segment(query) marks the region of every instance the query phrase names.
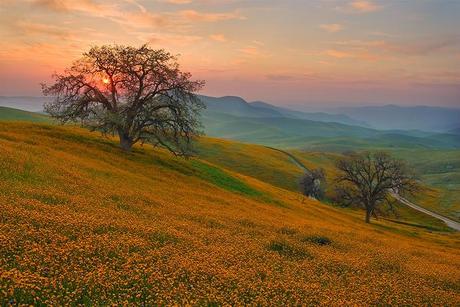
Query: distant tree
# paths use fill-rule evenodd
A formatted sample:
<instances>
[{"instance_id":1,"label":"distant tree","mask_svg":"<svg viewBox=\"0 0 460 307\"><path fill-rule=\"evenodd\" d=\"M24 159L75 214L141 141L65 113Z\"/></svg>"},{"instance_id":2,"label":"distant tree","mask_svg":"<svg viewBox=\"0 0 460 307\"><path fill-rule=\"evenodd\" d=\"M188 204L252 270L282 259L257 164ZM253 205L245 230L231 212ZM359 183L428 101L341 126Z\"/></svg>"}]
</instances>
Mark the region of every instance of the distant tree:
<instances>
[{"instance_id":1,"label":"distant tree","mask_svg":"<svg viewBox=\"0 0 460 307\"><path fill-rule=\"evenodd\" d=\"M336 193L343 203L356 204L364 208L366 211L365 221L369 224L371 216L377 216L378 207L383 203L387 203L391 204L391 194L397 194L402 195L415 192L419 188L414 176L408 169L404 162L393 158L388 154L383 152L372 153L367 152L363 153L352 153L337 161L337 167L341 173L337 179L339 184Z\"/></svg>"},{"instance_id":2,"label":"distant tree","mask_svg":"<svg viewBox=\"0 0 460 307\"><path fill-rule=\"evenodd\" d=\"M204 87L204 81L199 80L195 81L191 80L191 74L180 70L176 57L162 49L155 50L144 44L139 48L116 45L105 45L100 47L93 47L63 73L53 75L55 80L53 85L42 84L44 95L53 97L52 102L45 104L45 110L62 123L73 122L80 122L83 126L100 131L104 134L118 135L121 148L129 152L134 144L148 142L155 146L162 145L175 154L184 156L189 155L192 139L199 134L200 123L197 116L204 106L195 93Z\"/></svg>"},{"instance_id":3,"label":"distant tree","mask_svg":"<svg viewBox=\"0 0 460 307\"><path fill-rule=\"evenodd\" d=\"M305 172L303 176L300 179L299 184L301 193L306 196L313 197L317 199L322 199L324 196L325 177L324 170L320 168L321 169L314 169L310 171Z\"/></svg>"}]
</instances>

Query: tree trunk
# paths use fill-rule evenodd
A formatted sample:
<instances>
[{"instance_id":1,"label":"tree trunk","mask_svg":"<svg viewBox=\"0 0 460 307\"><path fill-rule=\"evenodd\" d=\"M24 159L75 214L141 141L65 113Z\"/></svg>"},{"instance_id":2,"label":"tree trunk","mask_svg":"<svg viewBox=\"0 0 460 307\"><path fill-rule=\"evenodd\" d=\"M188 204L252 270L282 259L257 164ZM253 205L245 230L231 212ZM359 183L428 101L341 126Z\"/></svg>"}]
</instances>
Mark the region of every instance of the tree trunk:
<instances>
[{"instance_id":1,"label":"tree trunk","mask_svg":"<svg viewBox=\"0 0 460 307\"><path fill-rule=\"evenodd\" d=\"M132 139L125 133L121 131L118 132L119 136L119 140L120 146L123 150L127 152L131 151L131 150L133 143Z\"/></svg>"},{"instance_id":2,"label":"tree trunk","mask_svg":"<svg viewBox=\"0 0 460 307\"><path fill-rule=\"evenodd\" d=\"M371 211L371 210L366 208L366 214L365 221L366 223L370 223Z\"/></svg>"}]
</instances>

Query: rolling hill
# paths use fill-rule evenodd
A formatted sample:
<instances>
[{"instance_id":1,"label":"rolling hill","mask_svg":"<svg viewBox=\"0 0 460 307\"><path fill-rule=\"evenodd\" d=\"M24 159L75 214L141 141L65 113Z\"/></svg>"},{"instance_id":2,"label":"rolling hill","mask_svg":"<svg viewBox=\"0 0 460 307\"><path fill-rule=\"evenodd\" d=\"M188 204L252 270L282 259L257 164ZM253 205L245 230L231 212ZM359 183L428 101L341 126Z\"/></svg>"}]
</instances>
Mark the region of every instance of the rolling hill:
<instances>
[{"instance_id":1,"label":"rolling hill","mask_svg":"<svg viewBox=\"0 0 460 307\"><path fill-rule=\"evenodd\" d=\"M339 305L367 304L457 305L460 301L458 254L460 238L458 233L441 234L421 228L380 220L370 225L363 224L360 212L335 208L310 199L301 201L298 194L241 173L212 152L208 157L185 160L175 158L161 149L153 149L149 146L135 147L132 153L124 154L119 150L115 141L78 128L26 123L0 122L0 289L2 304L104 305L109 304L192 304L200 305L241 304L284 305L293 303ZM226 155L231 156L238 144L203 139L203 149L223 147ZM244 152L263 161L263 149L259 147L249 150L242 144ZM260 178L267 176L269 166L254 173ZM274 164L279 157L274 154L267 159Z\"/></svg>"},{"instance_id":2,"label":"rolling hill","mask_svg":"<svg viewBox=\"0 0 460 307\"><path fill-rule=\"evenodd\" d=\"M38 122L49 123L52 121L48 116L33 112L25 111L13 108L5 107L0 106L0 120L7 121L23 121Z\"/></svg>"},{"instance_id":3,"label":"rolling hill","mask_svg":"<svg viewBox=\"0 0 460 307\"><path fill-rule=\"evenodd\" d=\"M301 119L282 117L246 117L208 111L203 114L202 119L205 133L210 136L235 140L252 143L285 148L303 148L314 150L341 151L355 149L403 147L408 148L460 148L460 136L452 134L439 134L404 131L382 131L363 127L347 125L333 122L323 122Z\"/></svg>"}]
</instances>

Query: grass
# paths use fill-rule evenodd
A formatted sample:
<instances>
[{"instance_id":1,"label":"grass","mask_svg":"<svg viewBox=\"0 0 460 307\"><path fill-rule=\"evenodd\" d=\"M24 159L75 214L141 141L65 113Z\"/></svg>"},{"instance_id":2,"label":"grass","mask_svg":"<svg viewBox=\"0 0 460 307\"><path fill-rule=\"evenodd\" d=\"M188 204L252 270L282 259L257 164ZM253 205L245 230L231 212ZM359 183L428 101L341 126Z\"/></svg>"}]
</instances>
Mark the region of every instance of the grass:
<instances>
[{"instance_id":1,"label":"grass","mask_svg":"<svg viewBox=\"0 0 460 307\"><path fill-rule=\"evenodd\" d=\"M290 160L286 155L259 145L247 144L212 138L204 138L196 145L197 154L199 158L219 166L272 184L295 192L298 188L297 182L302 172Z\"/></svg>"},{"instance_id":2,"label":"grass","mask_svg":"<svg viewBox=\"0 0 460 307\"><path fill-rule=\"evenodd\" d=\"M250 196L261 196L262 193L251 187L242 181L232 176L226 172L221 169L211 165L202 162L197 160L191 162L194 169L197 170L197 176L202 179L208 181L217 186L232 192L237 192L243 195Z\"/></svg>"},{"instance_id":3,"label":"grass","mask_svg":"<svg viewBox=\"0 0 460 307\"><path fill-rule=\"evenodd\" d=\"M420 205L460 222L460 150L426 150L400 150L393 152L397 156L407 160L416 171L422 181L426 184L427 188L414 197L414 201Z\"/></svg>"},{"instance_id":4,"label":"grass","mask_svg":"<svg viewBox=\"0 0 460 307\"><path fill-rule=\"evenodd\" d=\"M354 305L458 305L460 297L459 281L460 233L434 233L428 229L381 220L369 225L363 224L361 212L336 208L308 199L302 202L297 193L261 180L263 171L255 178L201 158L186 160L178 159L163 150L137 146L130 154L122 153L115 141L78 128L34 124L1 122L0 129L0 304L59 305L176 305L288 305L297 304ZM202 139L206 146L214 146L212 140Z\"/></svg>"},{"instance_id":5,"label":"grass","mask_svg":"<svg viewBox=\"0 0 460 307\"><path fill-rule=\"evenodd\" d=\"M25 111L7 107L4 107L0 106L0 120L5 121L26 121L30 122L49 123L52 121L48 116L37 113Z\"/></svg>"}]
</instances>

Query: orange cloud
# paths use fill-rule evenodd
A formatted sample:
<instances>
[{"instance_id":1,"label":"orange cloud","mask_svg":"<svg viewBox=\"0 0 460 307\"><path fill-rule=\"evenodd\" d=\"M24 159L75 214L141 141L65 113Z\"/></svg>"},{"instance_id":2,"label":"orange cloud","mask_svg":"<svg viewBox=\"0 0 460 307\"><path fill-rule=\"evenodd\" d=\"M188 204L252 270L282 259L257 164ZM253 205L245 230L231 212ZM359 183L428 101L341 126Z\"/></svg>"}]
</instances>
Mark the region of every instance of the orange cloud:
<instances>
[{"instance_id":1,"label":"orange cloud","mask_svg":"<svg viewBox=\"0 0 460 307\"><path fill-rule=\"evenodd\" d=\"M154 46L176 46L183 47L202 40L203 38L199 36L189 35L185 35L163 34L153 34L148 38L148 42Z\"/></svg>"},{"instance_id":2,"label":"orange cloud","mask_svg":"<svg viewBox=\"0 0 460 307\"><path fill-rule=\"evenodd\" d=\"M55 37L59 39L69 39L73 37L69 30L59 27L45 24L20 21L16 25L18 29L27 35L42 35Z\"/></svg>"},{"instance_id":3,"label":"orange cloud","mask_svg":"<svg viewBox=\"0 0 460 307\"><path fill-rule=\"evenodd\" d=\"M338 24L321 24L319 27L324 30L331 33L339 32L339 31L343 30L344 27L342 25Z\"/></svg>"},{"instance_id":4,"label":"orange cloud","mask_svg":"<svg viewBox=\"0 0 460 307\"><path fill-rule=\"evenodd\" d=\"M78 11L98 16L102 16L108 14L113 13L117 6L111 5L106 5L100 4L92 0L33 0L32 3L37 6L60 12Z\"/></svg>"},{"instance_id":5,"label":"orange cloud","mask_svg":"<svg viewBox=\"0 0 460 307\"><path fill-rule=\"evenodd\" d=\"M213 22L225 20L236 19L245 19L237 13L234 12L230 13L204 13L193 10L184 10L179 12L178 11L178 15L183 17L191 21L208 22Z\"/></svg>"},{"instance_id":6,"label":"orange cloud","mask_svg":"<svg viewBox=\"0 0 460 307\"><path fill-rule=\"evenodd\" d=\"M375 53L372 53L365 49L354 49L351 51L344 51L332 49L325 51L325 54L331 57L342 59L348 58L353 59L357 59L367 61L377 61L383 58L383 56Z\"/></svg>"},{"instance_id":7,"label":"orange cloud","mask_svg":"<svg viewBox=\"0 0 460 307\"><path fill-rule=\"evenodd\" d=\"M222 34L213 34L209 36L209 38L215 41L220 42L226 42L229 40Z\"/></svg>"},{"instance_id":8,"label":"orange cloud","mask_svg":"<svg viewBox=\"0 0 460 307\"><path fill-rule=\"evenodd\" d=\"M219 13L201 12L194 10L184 10L176 12L151 12L141 5L135 0L124 0L124 2L135 6L136 10L129 8L121 8L119 4L101 4L92 0L32 0L36 6L57 12L77 12L91 16L105 18L117 23L136 28L156 26L166 27L166 26L178 28L186 23L195 22L215 22L224 20L239 19L245 18L236 12L225 12ZM187 3L183 0L173 0L175 4L182 3Z\"/></svg>"},{"instance_id":9,"label":"orange cloud","mask_svg":"<svg viewBox=\"0 0 460 307\"><path fill-rule=\"evenodd\" d=\"M261 55L259 48L255 47L245 47L247 48L242 48L238 50L243 53L248 55L255 56Z\"/></svg>"},{"instance_id":10,"label":"orange cloud","mask_svg":"<svg viewBox=\"0 0 460 307\"><path fill-rule=\"evenodd\" d=\"M361 12L371 12L379 10L383 7L370 1L362 0L356 0L352 2L351 1L350 5L353 9L358 11Z\"/></svg>"},{"instance_id":11,"label":"orange cloud","mask_svg":"<svg viewBox=\"0 0 460 307\"><path fill-rule=\"evenodd\" d=\"M192 2L192 0L165 0L164 2L170 3L173 4L188 4Z\"/></svg>"},{"instance_id":12,"label":"orange cloud","mask_svg":"<svg viewBox=\"0 0 460 307\"><path fill-rule=\"evenodd\" d=\"M340 58L349 58L354 56L350 53L342 51L331 49L332 50L327 50L326 49L325 54L331 57Z\"/></svg>"}]
</instances>

